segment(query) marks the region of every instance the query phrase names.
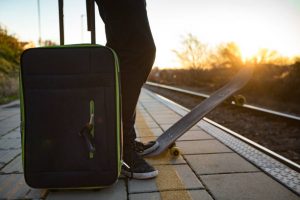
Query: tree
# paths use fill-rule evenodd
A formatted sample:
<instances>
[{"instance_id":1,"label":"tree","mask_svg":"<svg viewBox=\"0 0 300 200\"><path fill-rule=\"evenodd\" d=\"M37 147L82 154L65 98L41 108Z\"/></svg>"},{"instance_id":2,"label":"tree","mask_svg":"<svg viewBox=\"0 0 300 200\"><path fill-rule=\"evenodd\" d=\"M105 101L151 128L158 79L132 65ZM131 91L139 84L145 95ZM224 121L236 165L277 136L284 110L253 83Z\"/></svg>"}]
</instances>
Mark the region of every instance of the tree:
<instances>
[{"instance_id":1,"label":"tree","mask_svg":"<svg viewBox=\"0 0 300 200\"><path fill-rule=\"evenodd\" d=\"M179 61L184 68L198 69L208 69L212 66L210 66L208 61L209 57L208 54L209 54L207 45L199 41L197 37L192 35L193 34L188 34L186 38L182 41L183 50L181 51L173 50L179 60Z\"/></svg>"},{"instance_id":2,"label":"tree","mask_svg":"<svg viewBox=\"0 0 300 200\"><path fill-rule=\"evenodd\" d=\"M0 25L0 104L5 103L12 100L17 98L18 96L18 76L20 60L20 56L23 51L23 49L24 43L20 43L18 39L12 35L9 35L6 29L3 29Z\"/></svg>"},{"instance_id":3,"label":"tree","mask_svg":"<svg viewBox=\"0 0 300 200\"><path fill-rule=\"evenodd\" d=\"M0 73L11 76L11 75L15 75L18 73L19 67L19 62L20 56L23 50L23 48L22 44L18 41L18 39L13 36L8 34L6 30L0 27Z\"/></svg>"},{"instance_id":4,"label":"tree","mask_svg":"<svg viewBox=\"0 0 300 200\"><path fill-rule=\"evenodd\" d=\"M263 48L258 51L258 52L254 57L254 63L257 64L266 64L283 65L292 64L294 61L294 59L282 56L278 52L274 50L270 50L265 48Z\"/></svg>"},{"instance_id":5,"label":"tree","mask_svg":"<svg viewBox=\"0 0 300 200\"><path fill-rule=\"evenodd\" d=\"M218 65L220 65L224 67L233 67L238 68L244 65L241 55L241 52L238 46L238 45L233 42L229 42L229 43L222 44L217 47L217 52L215 56L218 60Z\"/></svg>"}]
</instances>

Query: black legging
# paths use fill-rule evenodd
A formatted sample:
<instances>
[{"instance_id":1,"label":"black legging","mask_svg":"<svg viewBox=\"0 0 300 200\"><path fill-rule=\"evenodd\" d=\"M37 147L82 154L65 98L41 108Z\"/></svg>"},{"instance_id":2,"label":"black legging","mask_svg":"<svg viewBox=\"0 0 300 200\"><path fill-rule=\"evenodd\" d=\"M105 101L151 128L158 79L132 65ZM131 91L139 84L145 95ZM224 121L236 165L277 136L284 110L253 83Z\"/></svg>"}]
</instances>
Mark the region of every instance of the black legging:
<instances>
[{"instance_id":1,"label":"black legging","mask_svg":"<svg viewBox=\"0 0 300 200\"><path fill-rule=\"evenodd\" d=\"M105 24L106 37L108 46L115 50L119 58L121 75L122 110L124 143L125 151L127 146L136 138L136 134L134 130L135 116L135 111L141 88L146 80L154 62L156 49L150 28L147 15L145 0L96 0L99 8L100 15Z\"/></svg>"}]
</instances>

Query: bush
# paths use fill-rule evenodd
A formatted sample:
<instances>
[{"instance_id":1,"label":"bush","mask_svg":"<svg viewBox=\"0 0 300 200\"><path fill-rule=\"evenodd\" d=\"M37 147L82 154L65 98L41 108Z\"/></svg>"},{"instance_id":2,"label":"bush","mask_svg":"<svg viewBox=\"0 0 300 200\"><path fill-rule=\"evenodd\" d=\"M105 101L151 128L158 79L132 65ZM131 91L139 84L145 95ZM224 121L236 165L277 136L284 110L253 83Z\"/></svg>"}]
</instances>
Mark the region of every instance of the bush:
<instances>
[{"instance_id":1,"label":"bush","mask_svg":"<svg viewBox=\"0 0 300 200\"><path fill-rule=\"evenodd\" d=\"M21 43L17 38L13 36L8 34L6 30L0 27L0 104L6 103L11 100L16 99L18 96L18 79L19 67L20 63L19 62L21 53L23 52L23 47L24 43Z\"/></svg>"}]
</instances>

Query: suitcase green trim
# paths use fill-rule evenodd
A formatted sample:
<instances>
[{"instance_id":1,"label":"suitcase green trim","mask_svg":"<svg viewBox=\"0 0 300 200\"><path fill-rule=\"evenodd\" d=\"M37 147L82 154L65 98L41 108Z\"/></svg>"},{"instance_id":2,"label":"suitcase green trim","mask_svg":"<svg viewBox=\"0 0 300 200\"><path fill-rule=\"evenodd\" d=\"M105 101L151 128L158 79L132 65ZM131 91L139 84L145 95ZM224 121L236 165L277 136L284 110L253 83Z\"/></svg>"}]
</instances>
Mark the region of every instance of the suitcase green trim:
<instances>
[{"instance_id":1,"label":"suitcase green trim","mask_svg":"<svg viewBox=\"0 0 300 200\"><path fill-rule=\"evenodd\" d=\"M120 77L119 75L120 71L118 58L116 52L112 49L108 47L112 52L114 57L115 63L115 71L116 89L116 99L117 121L117 143L118 161L118 176L120 176L121 172L122 163L121 158L122 160L122 154L121 149L122 151L122 146L121 137L123 137L121 130L121 124L122 120L121 115L121 100L120 98L121 94Z\"/></svg>"},{"instance_id":2,"label":"suitcase green trim","mask_svg":"<svg viewBox=\"0 0 300 200\"><path fill-rule=\"evenodd\" d=\"M20 68L19 77L19 95L20 97L21 119L20 127L21 131L21 137L22 157L22 166L24 170L24 163L25 157L24 153L25 147L24 141L25 143L25 116L24 105L23 88L21 72L22 68Z\"/></svg>"},{"instance_id":3,"label":"suitcase green trim","mask_svg":"<svg viewBox=\"0 0 300 200\"><path fill-rule=\"evenodd\" d=\"M112 52L114 58L115 64L115 77L116 85L115 83L116 103L116 119L117 125L116 129L117 139L117 150L118 154L117 157L118 175L119 177L121 173L122 161L122 138L120 138L124 136L122 135L121 108L121 95L120 74L120 69L119 64L118 57L115 51L112 49L108 47L96 44L97 45L85 44L75 44L73 45L52 46L46 47L37 47L40 48L60 48L81 47L104 47L108 49ZM25 114L23 90L22 71L22 67L20 68L19 77L19 89L20 101L21 107L20 105L21 113L21 133L22 159L22 166L24 169L25 155L24 151L25 149ZM98 186L100 187L94 186L96 187L82 187L82 189L92 189L110 187L108 186ZM63 189L73 189L71 188L60 188ZM79 189L77 188L72 188L75 189ZM116 182L118 181L117 179Z\"/></svg>"}]
</instances>

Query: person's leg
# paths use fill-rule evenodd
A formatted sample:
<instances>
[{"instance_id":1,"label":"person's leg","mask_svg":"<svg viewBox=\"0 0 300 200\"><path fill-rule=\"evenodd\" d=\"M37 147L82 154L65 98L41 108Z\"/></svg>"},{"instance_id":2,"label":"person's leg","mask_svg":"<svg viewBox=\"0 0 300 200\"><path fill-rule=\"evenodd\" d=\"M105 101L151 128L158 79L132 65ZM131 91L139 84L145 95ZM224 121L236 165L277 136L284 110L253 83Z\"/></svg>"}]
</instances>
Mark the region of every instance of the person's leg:
<instances>
[{"instance_id":1,"label":"person's leg","mask_svg":"<svg viewBox=\"0 0 300 200\"><path fill-rule=\"evenodd\" d=\"M116 51L118 55L120 63L121 79L122 103L123 130L124 142L124 160L131 163L132 159L139 159L135 154L131 155L135 138L136 136L134 128L135 118L135 110L141 88L147 78L153 64L155 56L155 46L149 25L146 8L146 4L144 0L96 0L99 8L100 14L105 24L107 41L107 45Z\"/></svg>"}]
</instances>

